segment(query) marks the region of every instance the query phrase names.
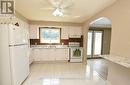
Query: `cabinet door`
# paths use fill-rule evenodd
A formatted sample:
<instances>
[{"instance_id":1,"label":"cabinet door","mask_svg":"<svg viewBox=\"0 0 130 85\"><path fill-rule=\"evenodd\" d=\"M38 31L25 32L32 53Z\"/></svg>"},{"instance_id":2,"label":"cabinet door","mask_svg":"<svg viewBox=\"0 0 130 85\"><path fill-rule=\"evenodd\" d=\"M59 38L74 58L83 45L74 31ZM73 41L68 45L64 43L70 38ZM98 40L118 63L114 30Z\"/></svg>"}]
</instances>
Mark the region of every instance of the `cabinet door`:
<instances>
[{"instance_id":1,"label":"cabinet door","mask_svg":"<svg viewBox=\"0 0 130 85\"><path fill-rule=\"evenodd\" d=\"M49 57L48 55L48 61L55 61L56 59L55 58L57 53L55 52L57 52L56 49L48 49L47 55L48 53Z\"/></svg>"},{"instance_id":2,"label":"cabinet door","mask_svg":"<svg viewBox=\"0 0 130 85\"><path fill-rule=\"evenodd\" d=\"M57 52L56 59L57 60L68 60L69 58L69 53L68 49L57 49L57 50L56 54Z\"/></svg>"},{"instance_id":3,"label":"cabinet door","mask_svg":"<svg viewBox=\"0 0 130 85\"><path fill-rule=\"evenodd\" d=\"M82 35L82 27L78 26L80 27L76 26L70 26L69 29L69 35Z\"/></svg>"},{"instance_id":4,"label":"cabinet door","mask_svg":"<svg viewBox=\"0 0 130 85\"><path fill-rule=\"evenodd\" d=\"M40 61L49 61L49 57L50 55L47 50L48 49L40 49L39 57Z\"/></svg>"},{"instance_id":5,"label":"cabinet door","mask_svg":"<svg viewBox=\"0 0 130 85\"><path fill-rule=\"evenodd\" d=\"M69 49L70 48L66 49L63 50L64 54L65 58L64 56L65 60L69 60Z\"/></svg>"},{"instance_id":6,"label":"cabinet door","mask_svg":"<svg viewBox=\"0 0 130 85\"><path fill-rule=\"evenodd\" d=\"M30 49L30 51L29 55L30 53L29 58L29 63L31 64L33 62L34 58L34 49Z\"/></svg>"},{"instance_id":7,"label":"cabinet door","mask_svg":"<svg viewBox=\"0 0 130 85\"><path fill-rule=\"evenodd\" d=\"M55 56L56 60L63 60L63 54L62 49L57 49L56 51L56 55Z\"/></svg>"},{"instance_id":8,"label":"cabinet door","mask_svg":"<svg viewBox=\"0 0 130 85\"><path fill-rule=\"evenodd\" d=\"M38 39L39 37L39 30L37 26L35 25L30 25L29 33L30 35L30 39Z\"/></svg>"},{"instance_id":9,"label":"cabinet door","mask_svg":"<svg viewBox=\"0 0 130 85\"><path fill-rule=\"evenodd\" d=\"M63 26L65 27L62 27L61 32L61 39L68 39L69 34L69 30L67 26Z\"/></svg>"},{"instance_id":10,"label":"cabinet door","mask_svg":"<svg viewBox=\"0 0 130 85\"><path fill-rule=\"evenodd\" d=\"M34 61L40 61L39 56L39 52L40 54L39 49L35 49L33 50L34 54L33 57Z\"/></svg>"},{"instance_id":11,"label":"cabinet door","mask_svg":"<svg viewBox=\"0 0 130 85\"><path fill-rule=\"evenodd\" d=\"M49 54L47 54L45 49L34 49L34 60L37 61L47 61L48 59Z\"/></svg>"}]
</instances>

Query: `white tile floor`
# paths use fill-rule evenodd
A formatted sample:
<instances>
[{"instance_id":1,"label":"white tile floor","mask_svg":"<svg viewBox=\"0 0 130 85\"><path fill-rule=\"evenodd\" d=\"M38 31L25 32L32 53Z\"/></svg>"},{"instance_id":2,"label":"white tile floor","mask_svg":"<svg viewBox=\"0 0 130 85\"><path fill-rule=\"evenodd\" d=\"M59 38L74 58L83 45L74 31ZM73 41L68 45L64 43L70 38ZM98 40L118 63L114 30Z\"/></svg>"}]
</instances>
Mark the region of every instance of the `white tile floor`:
<instances>
[{"instance_id":1,"label":"white tile floor","mask_svg":"<svg viewBox=\"0 0 130 85\"><path fill-rule=\"evenodd\" d=\"M87 65L85 65L81 63L34 63L36 64L32 64L31 68L31 72L29 77L28 78L23 84L24 85L111 85L109 84L108 84L106 80L103 80L103 79L99 77L97 72L93 70L93 68Z\"/></svg>"}]
</instances>

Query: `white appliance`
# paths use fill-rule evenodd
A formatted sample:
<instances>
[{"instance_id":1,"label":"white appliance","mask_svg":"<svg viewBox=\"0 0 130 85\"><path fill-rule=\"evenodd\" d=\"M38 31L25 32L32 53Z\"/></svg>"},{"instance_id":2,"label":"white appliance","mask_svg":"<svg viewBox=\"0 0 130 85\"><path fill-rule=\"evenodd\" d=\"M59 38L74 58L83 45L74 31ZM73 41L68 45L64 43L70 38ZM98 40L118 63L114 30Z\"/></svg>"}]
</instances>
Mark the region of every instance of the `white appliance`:
<instances>
[{"instance_id":1,"label":"white appliance","mask_svg":"<svg viewBox=\"0 0 130 85\"><path fill-rule=\"evenodd\" d=\"M69 43L70 51L70 62L82 62L83 54L83 49L84 48L80 47L80 44L76 42L71 42Z\"/></svg>"},{"instance_id":2,"label":"white appliance","mask_svg":"<svg viewBox=\"0 0 130 85\"><path fill-rule=\"evenodd\" d=\"M21 85L22 82L26 79L29 74L29 51L28 53L29 49L28 42L27 33L24 28L21 28L14 25L8 24L9 25L5 24L0 24L0 85Z\"/></svg>"}]
</instances>

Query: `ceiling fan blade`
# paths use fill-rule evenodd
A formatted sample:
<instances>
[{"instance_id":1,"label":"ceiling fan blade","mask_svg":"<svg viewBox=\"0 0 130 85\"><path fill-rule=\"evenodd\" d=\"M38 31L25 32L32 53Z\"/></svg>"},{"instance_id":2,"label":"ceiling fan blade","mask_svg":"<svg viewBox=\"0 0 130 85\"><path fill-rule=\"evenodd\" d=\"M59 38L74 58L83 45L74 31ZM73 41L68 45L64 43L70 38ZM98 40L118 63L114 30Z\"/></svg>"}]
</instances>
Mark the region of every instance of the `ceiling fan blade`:
<instances>
[{"instance_id":1,"label":"ceiling fan blade","mask_svg":"<svg viewBox=\"0 0 130 85\"><path fill-rule=\"evenodd\" d=\"M74 18L79 18L81 16L76 15L72 16L74 15L67 15L65 14L61 17L65 17Z\"/></svg>"},{"instance_id":2,"label":"ceiling fan blade","mask_svg":"<svg viewBox=\"0 0 130 85\"><path fill-rule=\"evenodd\" d=\"M54 10L54 8L53 7L50 7L46 8L39 8L42 10Z\"/></svg>"}]
</instances>

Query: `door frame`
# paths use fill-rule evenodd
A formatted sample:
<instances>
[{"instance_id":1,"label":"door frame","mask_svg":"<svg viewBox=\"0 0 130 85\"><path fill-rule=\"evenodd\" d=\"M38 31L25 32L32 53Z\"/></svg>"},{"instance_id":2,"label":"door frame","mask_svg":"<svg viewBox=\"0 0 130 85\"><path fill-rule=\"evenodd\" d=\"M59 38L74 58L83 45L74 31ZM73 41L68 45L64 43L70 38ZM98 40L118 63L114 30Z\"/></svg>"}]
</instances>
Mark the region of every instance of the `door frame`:
<instances>
[{"instance_id":1,"label":"door frame","mask_svg":"<svg viewBox=\"0 0 130 85\"><path fill-rule=\"evenodd\" d=\"M102 33L102 39L101 50L101 54L103 54L103 42L104 30L100 29L90 28L88 32L91 31L92 31L92 42L91 49L92 47L91 51L91 55L87 55L87 56L91 56L87 59L91 58L89 59L97 58L101 58L99 57L93 57L95 56L94 53L94 48L95 36L94 38L95 34L94 32L97 31L101 31ZM87 41L88 41L88 40L87 39Z\"/></svg>"}]
</instances>

